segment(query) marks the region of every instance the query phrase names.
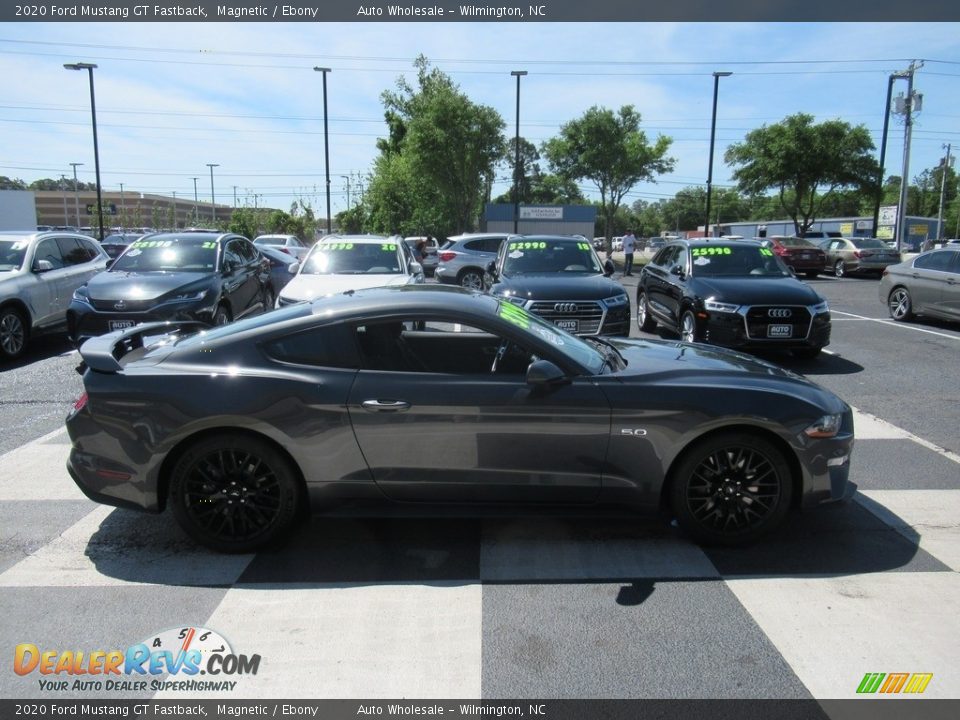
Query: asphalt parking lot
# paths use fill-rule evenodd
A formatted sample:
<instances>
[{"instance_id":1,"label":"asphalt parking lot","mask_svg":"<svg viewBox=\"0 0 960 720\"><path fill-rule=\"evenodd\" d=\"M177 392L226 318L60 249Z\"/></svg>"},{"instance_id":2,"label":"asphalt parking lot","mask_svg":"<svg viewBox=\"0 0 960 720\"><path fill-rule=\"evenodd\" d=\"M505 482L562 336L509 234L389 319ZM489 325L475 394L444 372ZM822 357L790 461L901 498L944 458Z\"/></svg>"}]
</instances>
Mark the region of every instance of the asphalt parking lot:
<instances>
[{"instance_id":1,"label":"asphalt parking lot","mask_svg":"<svg viewBox=\"0 0 960 720\"><path fill-rule=\"evenodd\" d=\"M956 598L960 595L960 438L955 360L960 349L960 327L938 322L892 323L877 296L877 279L823 277L809 282L831 303L834 336L826 354L813 361L767 356L833 390L858 410L852 477L861 490L854 502L791 518L784 531L758 546L734 551L698 548L661 520L424 520L314 519L281 550L224 558L196 548L166 519L98 506L83 498L62 468L68 448L62 419L81 390L76 354L57 336L36 343L21 362L0 369L0 603L0 636L57 648L121 649L170 627L191 625L217 629L241 652L262 654L264 666L221 697L703 697L816 698L852 697L866 672L933 672L926 697L959 697L960 681L955 672L960 629ZM36 678L0 673L0 696L43 697ZM633 299L636 277L622 279Z\"/></svg>"}]
</instances>

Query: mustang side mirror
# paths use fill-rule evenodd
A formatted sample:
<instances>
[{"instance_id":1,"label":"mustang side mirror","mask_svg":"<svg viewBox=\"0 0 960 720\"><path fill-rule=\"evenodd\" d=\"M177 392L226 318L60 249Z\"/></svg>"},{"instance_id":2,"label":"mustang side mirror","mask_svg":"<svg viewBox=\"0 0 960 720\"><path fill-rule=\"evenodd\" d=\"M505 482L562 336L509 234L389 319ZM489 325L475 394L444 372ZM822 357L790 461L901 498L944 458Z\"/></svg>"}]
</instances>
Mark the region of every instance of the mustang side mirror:
<instances>
[{"instance_id":1,"label":"mustang side mirror","mask_svg":"<svg viewBox=\"0 0 960 720\"><path fill-rule=\"evenodd\" d=\"M497 279L496 266L496 261L490 261L486 267L486 272L495 280Z\"/></svg>"},{"instance_id":2,"label":"mustang side mirror","mask_svg":"<svg viewBox=\"0 0 960 720\"><path fill-rule=\"evenodd\" d=\"M292 275L296 275L300 268L300 263L297 261L289 264L286 270Z\"/></svg>"},{"instance_id":3,"label":"mustang side mirror","mask_svg":"<svg viewBox=\"0 0 960 720\"><path fill-rule=\"evenodd\" d=\"M50 261L43 259L39 259L34 264L33 271L37 273L42 273L50 271L53 269L53 265Z\"/></svg>"},{"instance_id":4,"label":"mustang side mirror","mask_svg":"<svg viewBox=\"0 0 960 720\"><path fill-rule=\"evenodd\" d=\"M603 268L605 277L610 277L614 274L615 270L615 266L611 259L607 259L604 263Z\"/></svg>"},{"instance_id":5,"label":"mustang side mirror","mask_svg":"<svg viewBox=\"0 0 960 720\"><path fill-rule=\"evenodd\" d=\"M547 360L540 359L531 363L528 367L526 375L526 380L527 384L537 387L556 386L570 381L561 369L553 363Z\"/></svg>"},{"instance_id":6,"label":"mustang side mirror","mask_svg":"<svg viewBox=\"0 0 960 720\"><path fill-rule=\"evenodd\" d=\"M682 266L677 264L671 268L670 273L682 279L683 279L684 275L684 270Z\"/></svg>"}]
</instances>

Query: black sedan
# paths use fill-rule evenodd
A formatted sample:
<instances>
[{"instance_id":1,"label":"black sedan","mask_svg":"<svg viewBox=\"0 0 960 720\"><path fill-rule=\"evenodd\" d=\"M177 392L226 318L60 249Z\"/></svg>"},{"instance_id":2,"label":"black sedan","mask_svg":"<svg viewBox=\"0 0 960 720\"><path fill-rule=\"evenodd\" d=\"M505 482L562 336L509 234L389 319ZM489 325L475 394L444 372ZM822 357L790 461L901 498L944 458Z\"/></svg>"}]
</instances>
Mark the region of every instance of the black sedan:
<instances>
[{"instance_id":1,"label":"black sedan","mask_svg":"<svg viewBox=\"0 0 960 720\"><path fill-rule=\"evenodd\" d=\"M756 539L777 526L791 507L811 507L845 497L853 435L852 409L832 393L774 365L730 351L677 342L579 338L506 301L455 287L415 285L354 291L282 308L269 314L189 335L173 335L145 348L142 339L164 329L148 325L88 340L82 347L84 392L65 422L73 445L67 468L83 492L97 502L155 512L168 508L195 541L225 552L250 551L284 534L307 506L332 512L341 507L456 508L456 512L551 506L570 513L581 507L658 511L667 507L691 536L704 542L734 544Z\"/></svg>"},{"instance_id":2,"label":"black sedan","mask_svg":"<svg viewBox=\"0 0 960 720\"><path fill-rule=\"evenodd\" d=\"M67 312L68 335L74 342L115 330L132 327L140 323L163 320L189 320L218 325L272 308L275 296L268 263L250 241L240 235L189 231L148 235L134 242L103 272L75 291Z\"/></svg>"},{"instance_id":3,"label":"black sedan","mask_svg":"<svg viewBox=\"0 0 960 720\"><path fill-rule=\"evenodd\" d=\"M539 235L535 236L512 236L500 246L497 258L487 269L493 280L490 292L551 321L560 328L579 335L628 335L630 328L630 307L629 298L623 286L610 278L615 269L611 261L602 264L590 242L581 237Z\"/></svg>"},{"instance_id":4,"label":"black sedan","mask_svg":"<svg viewBox=\"0 0 960 720\"><path fill-rule=\"evenodd\" d=\"M802 358L815 358L830 341L831 321L827 301L806 284L799 281L770 248L761 242L745 240L729 241L719 239L682 240L669 243L642 270L637 291L637 323L642 332L652 332L658 323L678 333L682 340L750 350L787 349Z\"/></svg>"}]
</instances>

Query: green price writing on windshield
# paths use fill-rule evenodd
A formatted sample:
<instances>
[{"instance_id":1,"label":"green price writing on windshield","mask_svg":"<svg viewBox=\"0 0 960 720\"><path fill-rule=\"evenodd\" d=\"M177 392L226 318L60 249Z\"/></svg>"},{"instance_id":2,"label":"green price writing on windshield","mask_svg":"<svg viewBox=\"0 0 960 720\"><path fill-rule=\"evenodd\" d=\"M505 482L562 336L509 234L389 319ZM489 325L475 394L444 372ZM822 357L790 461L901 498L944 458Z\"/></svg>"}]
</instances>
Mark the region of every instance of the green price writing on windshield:
<instances>
[{"instance_id":1,"label":"green price writing on windshield","mask_svg":"<svg viewBox=\"0 0 960 720\"><path fill-rule=\"evenodd\" d=\"M160 241L153 240L149 241L137 241L132 244L132 248L145 248L164 247L168 247L172 245L172 241ZM204 243L202 247L207 247L207 244L215 248L215 243Z\"/></svg>"},{"instance_id":2,"label":"green price writing on windshield","mask_svg":"<svg viewBox=\"0 0 960 720\"><path fill-rule=\"evenodd\" d=\"M548 243L540 241L524 241L520 242L511 242L509 245L508 250L531 250L546 249Z\"/></svg>"},{"instance_id":3,"label":"green price writing on windshield","mask_svg":"<svg viewBox=\"0 0 960 720\"><path fill-rule=\"evenodd\" d=\"M760 248L760 250L759 251L761 255L768 256L773 256L774 253L771 250L767 248Z\"/></svg>"},{"instance_id":4,"label":"green price writing on windshield","mask_svg":"<svg viewBox=\"0 0 960 720\"><path fill-rule=\"evenodd\" d=\"M585 251L589 251L590 247L588 243L580 242L577 243L577 248L580 250Z\"/></svg>"},{"instance_id":5,"label":"green price writing on windshield","mask_svg":"<svg viewBox=\"0 0 960 720\"><path fill-rule=\"evenodd\" d=\"M395 244L381 244L381 250L386 251L395 251L397 247Z\"/></svg>"},{"instance_id":6,"label":"green price writing on windshield","mask_svg":"<svg viewBox=\"0 0 960 720\"><path fill-rule=\"evenodd\" d=\"M711 247L692 248L691 253L692 257L703 256L728 255L732 254L732 250L728 247L720 247L711 246Z\"/></svg>"},{"instance_id":7,"label":"green price writing on windshield","mask_svg":"<svg viewBox=\"0 0 960 720\"><path fill-rule=\"evenodd\" d=\"M341 243L334 243L324 244L321 248L326 251L346 250L350 250L354 248L354 243L339 242Z\"/></svg>"}]
</instances>

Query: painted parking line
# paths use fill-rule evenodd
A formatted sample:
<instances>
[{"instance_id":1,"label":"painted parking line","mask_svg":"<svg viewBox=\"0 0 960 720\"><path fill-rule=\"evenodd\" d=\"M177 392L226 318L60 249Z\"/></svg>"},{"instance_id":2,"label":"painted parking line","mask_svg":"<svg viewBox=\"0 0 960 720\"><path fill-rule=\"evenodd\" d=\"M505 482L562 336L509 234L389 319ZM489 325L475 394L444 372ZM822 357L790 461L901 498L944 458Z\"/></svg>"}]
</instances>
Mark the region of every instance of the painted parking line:
<instances>
[{"instance_id":1,"label":"painted parking line","mask_svg":"<svg viewBox=\"0 0 960 720\"><path fill-rule=\"evenodd\" d=\"M945 338L960 341L960 335L951 335L946 333L930 330L888 320L867 317L865 316L834 310L830 312L834 314L845 315L854 319L868 321L906 330L910 330Z\"/></svg>"},{"instance_id":2,"label":"painted parking line","mask_svg":"<svg viewBox=\"0 0 960 720\"><path fill-rule=\"evenodd\" d=\"M910 432L854 407L854 421L855 435L858 440L873 439L908 439L960 465L960 455L941 447Z\"/></svg>"}]
</instances>

